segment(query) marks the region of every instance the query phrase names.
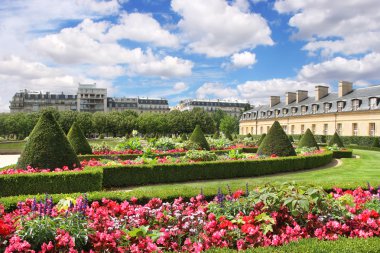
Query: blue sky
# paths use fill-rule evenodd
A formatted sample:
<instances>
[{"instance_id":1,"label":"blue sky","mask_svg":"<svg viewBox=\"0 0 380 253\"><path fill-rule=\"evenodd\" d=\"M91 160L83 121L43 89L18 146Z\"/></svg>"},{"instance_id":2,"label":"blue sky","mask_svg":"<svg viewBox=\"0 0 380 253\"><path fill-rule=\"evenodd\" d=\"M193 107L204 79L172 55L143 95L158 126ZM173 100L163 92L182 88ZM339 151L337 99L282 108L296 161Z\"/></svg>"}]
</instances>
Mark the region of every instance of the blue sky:
<instances>
[{"instance_id":1,"label":"blue sky","mask_svg":"<svg viewBox=\"0 0 380 253\"><path fill-rule=\"evenodd\" d=\"M96 82L98 86L107 87L110 96L143 96L167 98L172 106L185 98L214 98L247 100L254 104L267 103L270 95L283 96L285 92L300 89L309 90L312 97L315 85L328 85L334 92L339 80L353 81L356 88L378 84L380 77L380 72L376 69L380 62L380 3L376 0L329 1L325 0L190 0L41 0L2 0L0 10L0 84L3 91L0 95L0 111L7 111L11 97L19 89L74 93L78 83L91 83Z\"/></svg>"}]
</instances>

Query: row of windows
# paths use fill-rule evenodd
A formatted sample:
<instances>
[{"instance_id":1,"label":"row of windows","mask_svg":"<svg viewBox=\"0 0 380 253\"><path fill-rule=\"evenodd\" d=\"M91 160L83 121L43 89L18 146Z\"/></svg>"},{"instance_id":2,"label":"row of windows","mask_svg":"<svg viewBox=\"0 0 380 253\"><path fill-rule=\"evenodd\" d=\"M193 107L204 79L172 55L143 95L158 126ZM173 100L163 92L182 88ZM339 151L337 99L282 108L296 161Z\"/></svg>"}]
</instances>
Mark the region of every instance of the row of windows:
<instances>
[{"instance_id":1,"label":"row of windows","mask_svg":"<svg viewBox=\"0 0 380 253\"><path fill-rule=\"evenodd\" d=\"M193 101L189 103L185 103L188 105L190 104L190 105L207 106L215 106L232 107L240 107L244 108L250 105L248 104L242 104L232 103L214 102L203 102Z\"/></svg>"},{"instance_id":2,"label":"row of windows","mask_svg":"<svg viewBox=\"0 0 380 253\"><path fill-rule=\"evenodd\" d=\"M277 110L264 112L264 111L260 112L260 116L263 117L269 117L273 115L273 112L275 117L279 116L281 109L275 109ZM351 105L352 111L358 111L362 103L363 102L359 99L354 99L350 102L352 103ZM370 98L369 103L369 109L377 109L379 100L378 98ZM328 102L327 102L323 104L323 112L326 113L330 112L332 107L332 103ZM337 104L337 111L340 112L345 108L347 102L345 101L338 101ZM314 105L311 105L311 113L315 115L318 111L320 105L316 104L312 104ZM301 109L301 115L307 114L309 107L310 106L304 105L300 107ZM291 115L295 115L298 111L299 107L291 107L290 110ZM289 108L283 108L282 110L282 114L286 116L289 112ZM249 118L249 114L244 114L243 119L245 118ZM256 118L256 112L253 112L253 117Z\"/></svg>"}]
</instances>

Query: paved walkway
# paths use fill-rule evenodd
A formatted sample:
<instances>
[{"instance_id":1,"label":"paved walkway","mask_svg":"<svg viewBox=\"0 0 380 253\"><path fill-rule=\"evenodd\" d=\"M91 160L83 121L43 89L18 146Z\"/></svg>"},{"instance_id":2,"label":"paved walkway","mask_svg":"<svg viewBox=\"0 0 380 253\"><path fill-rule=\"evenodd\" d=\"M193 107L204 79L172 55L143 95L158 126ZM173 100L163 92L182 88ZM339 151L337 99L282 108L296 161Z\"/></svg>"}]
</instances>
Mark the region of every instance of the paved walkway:
<instances>
[{"instance_id":1,"label":"paved walkway","mask_svg":"<svg viewBox=\"0 0 380 253\"><path fill-rule=\"evenodd\" d=\"M20 155L0 155L0 168L6 166L13 164L16 164L18 159Z\"/></svg>"}]
</instances>

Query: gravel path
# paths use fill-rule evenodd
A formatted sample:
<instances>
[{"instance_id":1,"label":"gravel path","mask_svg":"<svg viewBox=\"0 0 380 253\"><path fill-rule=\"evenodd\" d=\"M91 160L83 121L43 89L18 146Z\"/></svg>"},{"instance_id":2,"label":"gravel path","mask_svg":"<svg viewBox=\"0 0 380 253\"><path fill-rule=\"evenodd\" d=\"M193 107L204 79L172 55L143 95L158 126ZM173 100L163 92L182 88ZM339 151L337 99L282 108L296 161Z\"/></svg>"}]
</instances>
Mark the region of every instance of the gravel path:
<instances>
[{"instance_id":1,"label":"gravel path","mask_svg":"<svg viewBox=\"0 0 380 253\"><path fill-rule=\"evenodd\" d=\"M0 168L6 166L17 163L17 161L20 155L0 155Z\"/></svg>"}]
</instances>

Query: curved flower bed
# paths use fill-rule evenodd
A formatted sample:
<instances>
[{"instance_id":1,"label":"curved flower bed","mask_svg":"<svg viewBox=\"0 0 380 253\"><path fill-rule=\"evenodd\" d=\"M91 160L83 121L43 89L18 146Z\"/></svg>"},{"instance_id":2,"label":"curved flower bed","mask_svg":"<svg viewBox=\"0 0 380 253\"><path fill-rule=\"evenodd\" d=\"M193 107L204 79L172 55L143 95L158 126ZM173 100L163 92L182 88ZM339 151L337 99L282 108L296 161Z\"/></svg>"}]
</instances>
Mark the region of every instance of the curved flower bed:
<instances>
[{"instance_id":1,"label":"curved flower bed","mask_svg":"<svg viewBox=\"0 0 380 253\"><path fill-rule=\"evenodd\" d=\"M241 190L225 196L219 192L214 201L208 202L200 195L185 203L180 197L172 203L164 203L159 199L152 199L145 205L138 205L135 198L119 203L105 199L101 203L97 202L89 204L85 198L62 200L54 207L51 199L47 197L44 202L29 200L19 204L18 209L7 214L0 207L0 251L13 252L142 252L182 251L201 252L212 247L240 249L262 246L277 246L304 238L314 237L326 240L336 240L339 236L350 237L369 237L380 236L379 199L379 192L366 191L359 188L353 191L343 191L337 188L331 195L318 188L307 188L290 185L268 186L251 192L247 197L242 197L246 194Z\"/></svg>"}]
</instances>

